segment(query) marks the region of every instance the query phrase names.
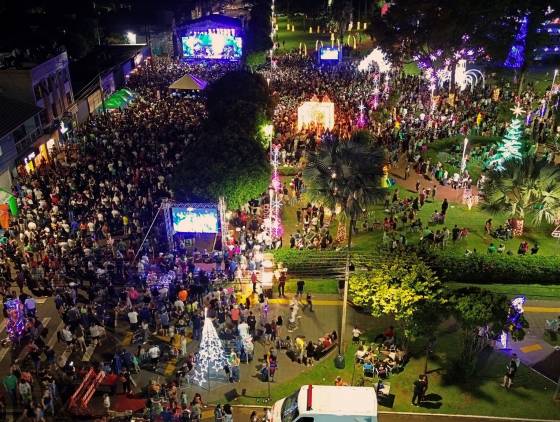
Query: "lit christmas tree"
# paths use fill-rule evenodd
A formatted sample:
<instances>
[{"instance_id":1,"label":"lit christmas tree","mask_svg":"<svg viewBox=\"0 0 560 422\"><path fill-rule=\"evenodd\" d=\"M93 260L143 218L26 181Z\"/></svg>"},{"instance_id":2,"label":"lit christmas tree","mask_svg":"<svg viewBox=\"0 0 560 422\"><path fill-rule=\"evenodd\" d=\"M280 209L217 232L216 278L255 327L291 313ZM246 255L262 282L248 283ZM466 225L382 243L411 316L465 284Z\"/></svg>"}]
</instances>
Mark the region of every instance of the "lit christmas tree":
<instances>
[{"instance_id":1,"label":"lit christmas tree","mask_svg":"<svg viewBox=\"0 0 560 422\"><path fill-rule=\"evenodd\" d=\"M222 343L219 337L211 319L207 317L205 309L205 316L200 345L194 369L194 374L192 378L200 387L207 383L207 388L210 389L210 379L223 380L225 375L224 369L227 364L227 360Z\"/></svg>"},{"instance_id":2,"label":"lit christmas tree","mask_svg":"<svg viewBox=\"0 0 560 422\"><path fill-rule=\"evenodd\" d=\"M524 128L524 121L520 117L524 114L524 110L517 104L512 110L514 115L510 125L507 130L495 154L490 159L486 165L490 168L494 168L500 171L504 170L503 165L505 161L512 160L522 160L522 144L521 140Z\"/></svg>"}]
</instances>

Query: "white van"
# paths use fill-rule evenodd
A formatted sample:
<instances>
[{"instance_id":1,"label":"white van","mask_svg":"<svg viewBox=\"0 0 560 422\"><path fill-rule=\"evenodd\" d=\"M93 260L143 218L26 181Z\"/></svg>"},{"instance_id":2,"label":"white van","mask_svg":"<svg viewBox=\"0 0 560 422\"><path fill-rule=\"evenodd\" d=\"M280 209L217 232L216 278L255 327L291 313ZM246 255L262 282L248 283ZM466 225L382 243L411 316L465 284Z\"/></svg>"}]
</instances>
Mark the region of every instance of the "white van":
<instances>
[{"instance_id":1,"label":"white van","mask_svg":"<svg viewBox=\"0 0 560 422\"><path fill-rule=\"evenodd\" d=\"M314 385L302 386L302 387L291 395L276 402L273 407L272 412L273 418L271 422L377 422L377 399L375 389L371 387L332 386Z\"/></svg>"}]
</instances>

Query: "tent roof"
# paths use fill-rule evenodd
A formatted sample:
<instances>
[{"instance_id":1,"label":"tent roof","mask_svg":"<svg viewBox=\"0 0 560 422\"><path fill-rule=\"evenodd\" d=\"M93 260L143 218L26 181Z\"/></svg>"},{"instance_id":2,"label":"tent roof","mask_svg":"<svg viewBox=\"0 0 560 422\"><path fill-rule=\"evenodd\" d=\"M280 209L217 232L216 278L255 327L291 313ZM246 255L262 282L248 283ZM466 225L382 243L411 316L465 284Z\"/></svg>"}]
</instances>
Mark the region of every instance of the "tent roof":
<instances>
[{"instance_id":1,"label":"tent roof","mask_svg":"<svg viewBox=\"0 0 560 422\"><path fill-rule=\"evenodd\" d=\"M182 77L174 82L169 86L170 89L187 90L203 90L207 86L207 82L190 74L187 74Z\"/></svg>"}]
</instances>

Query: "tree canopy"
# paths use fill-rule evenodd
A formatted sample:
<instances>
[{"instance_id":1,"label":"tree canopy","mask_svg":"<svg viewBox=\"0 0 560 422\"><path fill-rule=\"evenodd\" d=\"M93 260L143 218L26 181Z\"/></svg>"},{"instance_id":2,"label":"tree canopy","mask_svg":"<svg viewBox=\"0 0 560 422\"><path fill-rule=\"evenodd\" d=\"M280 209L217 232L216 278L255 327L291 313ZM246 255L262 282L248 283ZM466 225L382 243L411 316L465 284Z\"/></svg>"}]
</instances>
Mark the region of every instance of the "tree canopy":
<instances>
[{"instance_id":1,"label":"tree canopy","mask_svg":"<svg viewBox=\"0 0 560 422\"><path fill-rule=\"evenodd\" d=\"M250 52L261 52L269 50L274 46L271 38L272 28L272 4L271 0L256 0L251 10L246 39L247 50Z\"/></svg>"},{"instance_id":2,"label":"tree canopy","mask_svg":"<svg viewBox=\"0 0 560 422\"><path fill-rule=\"evenodd\" d=\"M369 133L360 131L353 134L350 140L346 142L322 143L317 150L309 154L308 163L303 173L307 189L307 194L312 201L323 204L333 210L339 206L344 214L350 219L354 219L370 205L384 198L387 190L381 187L381 179L383 175L383 166L385 162L385 154L382 148L374 143Z\"/></svg>"},{"instance_id":3,"label":"tree canopy","mask_svg":"<svg viewBox=\"0 0 560 422\"><path fill-rule=\"evenodd\" d=\"M539 225L543 220L552 224L560 215L560 168L549 163L543 159L539 159L532 155L525 154L521 161L511 160L503 163L504 170L492 169L486 173L486 181L484 185L484 200L481 204L482 208L495 214L500 213L505 213L510 217L522 220L531 216L533 224Z\"/></svg>"},{"instance_id":4,"label":"tree canopy","mask_svg":"<svg viewBox=\"0 0 560 422\"><path fill-rule=\"evenodd\" d=\"M416 258L408 257L393 257L367 271L352 274L350 278L349 289L353 302L367 309L373 316L378 317L385 315L393 316L395 320L401 323L406 337L413 337L435 330L434 323L437 324L445 303L443 286L441 282L429 267L424 263Z\"/></svg>"},{"instance_id":5,"label":"tree canopy","mask_svg":"<svg viewBox=\"0 0 560 422\"><path fill-rule=\"evenodd\" d=\"M269 184L270 170L267 153L261 139L262 131L258 128L272 116L273 105L269 93L268 87L262 76L245 71L235 71L227 74L208 86L206 91L208 116L200 136L188 146L189 151L181 164L176 168L173 185L177 199L185 200L194 200L215 201L221 196L225 197L228 207L234 209L259 196L266 191Z\"/></svg>"}]
</instances>

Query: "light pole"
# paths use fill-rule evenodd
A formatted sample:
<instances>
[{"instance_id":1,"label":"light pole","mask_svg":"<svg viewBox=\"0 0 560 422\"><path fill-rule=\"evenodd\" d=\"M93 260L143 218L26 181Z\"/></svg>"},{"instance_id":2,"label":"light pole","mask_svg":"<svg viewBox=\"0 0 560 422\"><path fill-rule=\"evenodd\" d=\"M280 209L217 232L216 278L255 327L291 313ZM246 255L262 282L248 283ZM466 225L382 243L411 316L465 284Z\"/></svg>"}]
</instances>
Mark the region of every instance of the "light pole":
<instances>
[{"instance_id":1,"label":"light pole","mask_svg":"<svg viewBox=\"0 0 560 422\"><path fill-rule=\"evenodd\" d=\"M468 138L466 138L464 139L462 156L461 167L461 174L463 174L466 168L466 149L469 141Z\"/></svg>"},{"instance_id":2,"label":"light pole","mask_svg":"<svg viewBox=\"0 0 560 422\"><path fill-rule=\"evenodd\" d=\"M554 71L552 83L552 89L554 89L554 87L555 81L559 71L560 70L556 69Z\"/></svg>"}]
</instances>

